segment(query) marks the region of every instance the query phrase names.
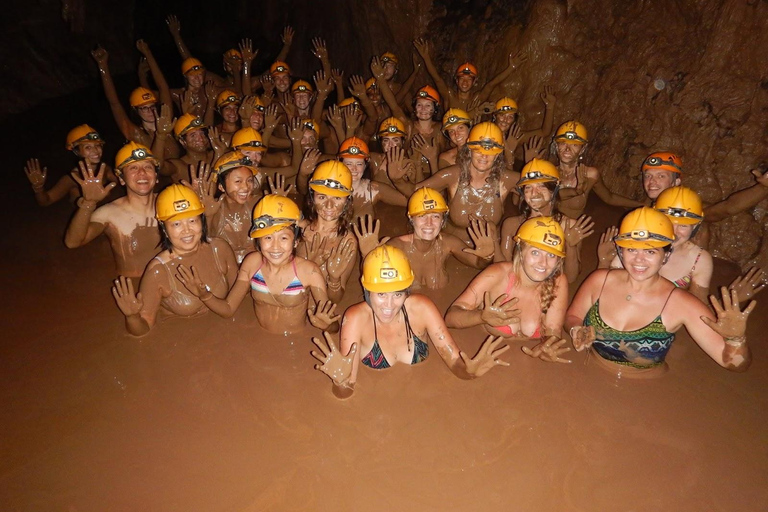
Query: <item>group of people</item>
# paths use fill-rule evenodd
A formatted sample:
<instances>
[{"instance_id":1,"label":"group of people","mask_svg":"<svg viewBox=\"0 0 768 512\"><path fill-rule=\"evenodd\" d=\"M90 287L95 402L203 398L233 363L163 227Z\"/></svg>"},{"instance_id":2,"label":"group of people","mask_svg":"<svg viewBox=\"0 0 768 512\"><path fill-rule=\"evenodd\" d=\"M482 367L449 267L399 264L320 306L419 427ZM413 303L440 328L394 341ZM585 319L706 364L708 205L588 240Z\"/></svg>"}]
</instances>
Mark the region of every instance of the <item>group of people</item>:
<instances>
[{"instance_id":1,"label":"group of people","mask_svg":"<svg viewBox=\"0 0 768 512\"><path fill-rule=\"evenodd\" d=\"M225 77L214 74L188 52L176 17L166 20L182 59L183 88L171 90L146 41L138 41L140 86L131 93L127 112L112 83L106 49L92 51L116 122L127 143L117 152L114 168L103 161L104 138L87 124L74 127L67 136L66 147L79 158L77 168L47 188L47 170L34 158L24 168L40 206L69 197L77 205L64 239L69 248L81 247L103 233L110 241L118 273L112 292L131 335L147 334L161 313L189 317L208 311L230 318L250 291L259 325L267 331L289 335L302 331L308 322L324 332L324 339L314 338L318 368L332 379L335 396L348 397L354 389L360 364L381 370L397 363L416 364L428 358L430 341L452 372L464 379L479 377L498 364L512 341L536 340L522 351L543 361L564 362L569 340L577 351L588 349L607 367L633 375L660 371L677 330L684 326L698 345L722 367L743 372L750 364L745 323L756 302L740 307L765 286L763 270L752 269L721 291L722 298L708 297L713 261L706 249L707 225L754 206L768 196L768 178L755 170L756 184L713 205L703 205L696 191L682 185L683 164L674 152L652 152L641 166L645 198L639 201L610 191L597 169L583 163L590 140L585 125L571 119L552 132L556 97L548 87L541 95L545 109L541 125L526 131L515 99L491 95L526 60L523 54L510 54L507 67L481 87L478 68L469 61L457 67L452 89L432 62L429 42L417 38L414 71L402 84L397 81L398 57L390 52L371 58L371 78L353 76L345 83L343 71L332 68L324 40L314 38L312 51L322 64L311 82L292 77L288 59L294 33L289 26L282 32L283 50L261 76L253 73L254 48L248 39L223 54ZM619 226L604 232L598 246L599 267L585 278L569 305L569 286L582 273L582 241L593 233L594 223L584 212L592 190L607 204L630 209ZM479 272L444 314L420 290L444 289L449 283L447 264L450 256ZM409 233L380 239L379 201L402 209ZM473 358L460 350L450 329L483 326L489 335ZM364 301L337 312L344 295L360 293L350 278L359 267ZM434 83L412 91L422 63ZM126 193L112 199L118 184Z\"/></svg>"}]
</instances>

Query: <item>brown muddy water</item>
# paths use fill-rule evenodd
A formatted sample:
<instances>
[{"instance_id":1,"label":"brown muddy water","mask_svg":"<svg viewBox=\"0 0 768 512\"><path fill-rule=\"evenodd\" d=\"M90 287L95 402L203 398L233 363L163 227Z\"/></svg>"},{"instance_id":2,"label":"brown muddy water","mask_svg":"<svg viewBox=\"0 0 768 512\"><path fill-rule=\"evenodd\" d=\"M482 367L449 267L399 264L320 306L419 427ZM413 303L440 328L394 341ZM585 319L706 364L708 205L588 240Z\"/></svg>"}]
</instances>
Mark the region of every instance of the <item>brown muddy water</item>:
<instances>
[{"instance_id":1,"label":"brown muddy water","mask_svg":"<svg viewBox=\"0 0 768 512\"><path fill-rule=\"evenodd\" d=\"M717 366L682 332L666 359L672 369L659 379L644 381L615 378L582 354L569 353L572 365L550 364L526 357L517 345L503 358L511 363L469 383L455 378L434 351L426 364L379 371L362 368L354 397L344 402L333 398L330 381L313 367L311 329L290 338L269 335L259 328L248 298L231 321L213 315L161 321L149 335L139 339L129 336L109 291L115 268L104 237L79 250L66 250L61 239L72 205L37 208L18 164L6 190L5 226L2 244L3 335L0 344L0 509L11 511L392 511L703 511L768 510L768 429L768 355L765 338L768 296L764 294L750 321L748 334L755 361L746 374L733 374ZM451 262L449 290L431 294L443 312L475 273ZM473 354L485 337L480 328L454 332L458 345ZM595 199L589 209L601 230L621 216ZM736 275L736 268L718 260L714 284L728 283ZM389 235L405 224L392 208L384 207ZM585 245L586 265L592 264L599 231ZM360 286L352 286L344 305L361 300Z\"/></svg>"}]
</instances>

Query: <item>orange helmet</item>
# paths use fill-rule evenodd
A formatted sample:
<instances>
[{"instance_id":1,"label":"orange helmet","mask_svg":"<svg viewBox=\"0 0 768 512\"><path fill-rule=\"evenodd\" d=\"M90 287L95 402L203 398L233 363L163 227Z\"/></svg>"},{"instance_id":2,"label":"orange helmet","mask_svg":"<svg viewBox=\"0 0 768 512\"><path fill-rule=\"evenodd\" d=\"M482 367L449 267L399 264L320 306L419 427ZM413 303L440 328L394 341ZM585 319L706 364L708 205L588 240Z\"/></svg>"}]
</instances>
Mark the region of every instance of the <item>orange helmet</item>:
<instances>
[{"instance_id":1,"label":"orange helmet","mask_svg":"<svg viewBox=\"0 0 768 512\"><path fill-rule=\"evenodd\" d=\"M233 58L238 60L242 60L242 55L240 51L234 48L231 48L224 53L224 57L228 57Z\"/></svg>"},{"instance_id":2,"label":"orange helmet","mask_svg":"<svg viewBox=\"0 0 768 512\"><path fill-rule=\"evenodd\" d=\"M155 94L151 90L141 87L139 87L133 90L129 98L129 102L132 107L136 108L149 105L156 104L158 100Z\"/></svg>"},{"instance_id":3,"label":"orange helmet","mask_svg":"<svg viewBox=\"0 0 768 512\"><path fill-rule=\"evenodd\" d=\"M270 68L270 73L273 77L279 75L290 75L291 71L287 63L279 61L275 61Z\"/></svg>"},{"instance_id":4,"label":"orange helmet","mask_svg":"<svg viewBox=\"0 0 768 512\"><path fill-rule=\"evenodd\" d=\"M440 103L440 96L438 92L432 87L427 85L418 90L416 95L417 99L420 98L428 99L438 104Z\"/></svg>"},{"instance_id":5,"label":"orange helmet","mask_svg":"<svg viewBox=\"0 0 768 512\"><path fill-rule=\"evenodd\" d=\"M66 141L66 149L72 151L80 143L88 141L104 144L103 140L96 130L85 123L74 128L67 134Z\"/></svg>"},{"instance_id":6,"label":"orange helmet","mask_svg":"<svg viewBox=\"0 0 768 512\"><path fill-rule=\"evenodd\" d=\"M682 174L682 161L680 157L670 152L656 152L649 155L642 164L641 171L652 170L664 170L679 174Z\"/></svg>"},{"instance_id":7,"label":"orange helmet","mask_svg":"<svg viewBox=\"0 0 768 512\"><path fill-rule=\"evenodd\" d=\"M391 52L385 52L381 57L380 59L383 64L387 64L386 63L391 61L392 62L397 66L398 62L398 59L396 55Z\"/></svg>"},{"instance_id":8,"label":"orange helmet","mask_svg":"<svg viewBox=\"0 0 768 512\"><path fill-rule=\"evenodd\" d=\"M389 117L383 121L380 125L378 133L378 138L387 137L405 137L407 134L405 125L400 120L395 117Z\"/></svg>"},{"instance_id":9,"label":"orange helmet","mask_svg":"<svg viewBox=\"0 0 768 512\"><path fill-rule=\"evenodd\" d=\"M343 141L339 149L339 153L338 154L339 158L346 158L363 159L368 160L369 156L369 149L366 143L362 140L356 137L352 137Z\"/></svg>"},{"instance_id":10,"label":"orange helmet","mask_svg":"<svg viewBox=\"0 0 768 512\"><path fill-rule=\"evenodd\" d=\"M476 66L469 62L466 62L458 67L456 72L456 76L465 75L469 75L473 77L478 77L478 71Z\"/></svg>"},{"instance_id":11,"label":"orange helmet","mask_svg":"<svg viewBox=\"0 0 768 512\"><path fill-rule=\"evenodd\" d=\"M182 72L184 75L193 74L200 74L204 72L205 68L200 60L191 57L184 60L181 67Z\"/></svg>"},{"instance_id":12,"label":"orange helmet","mask_svg":"<svg viewBox=\"0 0 768 512\"><path fill-rule=\"evenodd\" d=\"M301 119L301 124L304 129L314 130L316 136L319 136L319 130L317 125L314 120L313 120L309 118L304 118L306 119Z\"/></svg>"},{"instance_id":13,"label":"orange helmet","mask_svg":"<svg viewBox=\"0 0 768 512\"><path fill-rule=\"evenodd\" d=\"M291 93L304 92L313 93L313 89L311 85L307 82L303 80L298 80L292 85L291 89Z\"/></svg>"},{"instance_id":14,"label":"orange helmet","mask_svg":"<svg viewBox=\"0 0 768 512\"><path fill-rule=\"evenodd\" d=\"M471 130L466 144L469 149L487 155L499 155L504 149L504 137L499 127L495 124L491 122L484 122L476 125Z\"/></svg>"},{"instance_id":15,"label":"orange helmet","mask_svg":"<svg viewBox=\"0 0 768 512\"><path fill-rule=\"evenodd\" d=\"M375 78L369 78L365 83L365 85L366 91L370 90L373 88L377 87L377 83Z\"/></svg>"}]
</instances>

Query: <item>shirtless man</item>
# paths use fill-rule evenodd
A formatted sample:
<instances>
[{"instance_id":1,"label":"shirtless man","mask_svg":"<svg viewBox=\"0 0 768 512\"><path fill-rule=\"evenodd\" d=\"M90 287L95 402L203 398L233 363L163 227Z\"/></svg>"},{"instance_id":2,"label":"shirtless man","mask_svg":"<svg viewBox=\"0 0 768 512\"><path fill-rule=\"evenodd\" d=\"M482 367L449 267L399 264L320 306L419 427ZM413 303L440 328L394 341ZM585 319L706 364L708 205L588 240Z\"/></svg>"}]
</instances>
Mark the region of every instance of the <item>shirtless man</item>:
<instances>
[{"instance_id":1,"label":"shirtless man","mask_svg":"<svg viewBox=\"0 0 768 512\"><path fill-rule=\"evenodd\" d=\"M465 147L460 150L457 159L457 164L446 168L417 184L412 183L407 176L405 167L402 163L402 154L395 166L391 160L388 170L389 176L394 184L403 194L410 196L417 187L426 187L448 192L450 212L447 230L466 242L469 241L467 230L471 216L482 219L498 228L503 215L504 203L509 193L515 190L520 173L505 170L503 151L504 143L501 132L494 123L485 122L472 127Z\"/></svg>"},{"instance_id":2,"label":"shirtless man","mask_svg":"<svg viewBox=\"0 0 768 512\"><path fill-rule=\"evenodd\" d=\"M104 184L103 177L105 172L103 163L97 174L81 165L81 176L72 176L81 187L82 195L77 204L78 208L67 229L64 242L69 249L84 246L103 232L108 238L114 255L117 273L138 281L151 258L157 253L160 236L155 217L155 194L153 190L157 180L157 170L158 160L146 146L130 142L117 153L115 171L121 185L126 186L126 195L96 209L97 203L103 200L117 183Z\"/></svg>"},{"instance_id":3,"label":"shirtless man","mask_svg":"<svg viewBox=\"0 0 768 512\"><path fill-rule=\"evenodd\" d=\"M587 166L581 163L588 143L588 137L586 127L577 121L568 121L559 127L554 138L558 159L558 168L560 176L559 209L562 213L573 219L580 217L584 212L590 191L594 191L606 204L628 208L634 208L644 205L642 203L612 192L604 183L597 168Z\"/></svg>"},{"instance_id":4,"label":"shirtless man","mask_svg":"<svg viewBox=\"0 0 768 512\"><path fill-rule=\"evenodd\" d=\"M421 188L412 195L408 203L408 217L414 233L402 235L393 239L378 240L379 221L374 222L369 215L358 224L353 224L353 230L358 238L359 246L363 258L376 247L385 243L402 250L408 258L415 277L413 288L440 289L445 288L449 281L446 265L448 259L451 255L464 264L481 270L490 264L494 257L496 237L491 226L482 221L476 219L470 222L469 232L474 247L470 247L456 236L441 232L448 215L448 207L442 195L434 189Z\"/></svg>"},{"instance_id":5,"label":"shirtless man","mask_svg":"<svg viewBox=\"0 0 768 512\"><path fill-rule=\"evenodd\" d=\"M175 123L173 129L175 135L186 152L181 158L168 160L162 165L161 174L171 177L174 183L178 183L188 178L188 170L190 165L195 166L201 161L211 165L216 158L223 153L226 147L219 139L217 130L214 128L206 135L206 126L201 118L191 114L183 114ZM210 149L213 143L217 144L216 149Z\"/></svg>"},{"instance_id":6,"label":"shirtless man","mask_svg":"<svg viewBox=\"0 0 768 512\"><path fill-rule=\"evenodd\" d=\"M68 196L73 201L80 196L79 187L70 174L63 175L50 190L45 191L45 183L47 176L47 168L41 168L38 160L34 158L28 161L24 169L26 175L32 186L37 203L41 206L48 206L55 203ZM96 172L102 160L104 142L100 135L94 129L87 125L80 125L71 130L67 135L66 144L66 149L71 151L80 159L80 163L85 165L92 172ZM112 183L118 181L110 166L105 165L105 178ZM73 173L79 172L74 168Z\"/></svg>"},{"instance_id":7,"label":"shirtless man","mask_svg":"<svg viewBox=\"0 0 768 512\"><path fill-rule=\"evenodd\" d=\"M239 108L241 104L241 100L237 93L231 90L225 89L217 95L216 102L216 109L223 120L217 126L221 139L229 146L231 146L232 135L240 128L238 123L239 119Z\"/></svg>"}]
</instances>

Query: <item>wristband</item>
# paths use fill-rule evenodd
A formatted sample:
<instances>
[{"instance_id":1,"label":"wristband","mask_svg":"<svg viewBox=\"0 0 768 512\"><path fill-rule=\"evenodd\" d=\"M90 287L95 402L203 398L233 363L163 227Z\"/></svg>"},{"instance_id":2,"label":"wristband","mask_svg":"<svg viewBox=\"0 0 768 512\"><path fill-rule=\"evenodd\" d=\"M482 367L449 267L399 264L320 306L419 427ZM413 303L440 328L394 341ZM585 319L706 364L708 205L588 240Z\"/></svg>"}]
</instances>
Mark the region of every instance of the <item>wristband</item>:
<instances>
[{"instance_id":1,"label":"wristband","mask_svg":"<svg viewBox=\"0 0 768 512\"><path fill-rule=\"evenodd\" d=\"M727 345L731 347L738 348L746 344L746 336L741 336L725 337L724 340Z\"/></svg>"}]
</instances>

